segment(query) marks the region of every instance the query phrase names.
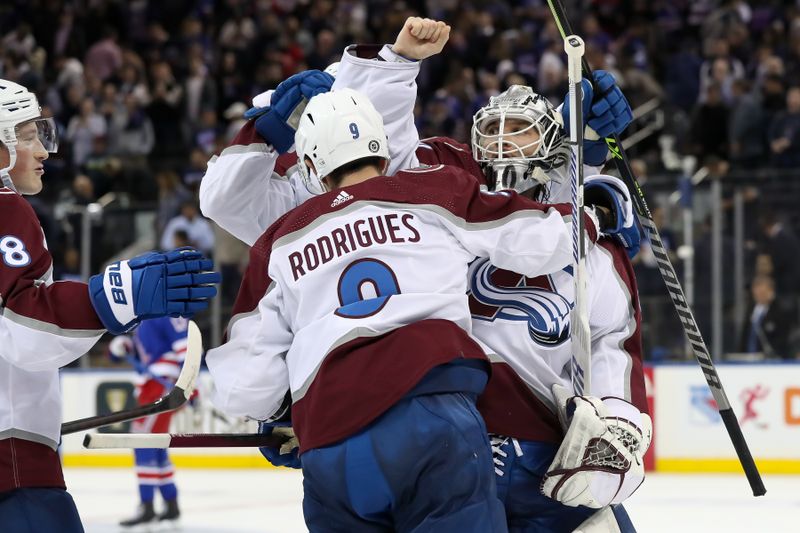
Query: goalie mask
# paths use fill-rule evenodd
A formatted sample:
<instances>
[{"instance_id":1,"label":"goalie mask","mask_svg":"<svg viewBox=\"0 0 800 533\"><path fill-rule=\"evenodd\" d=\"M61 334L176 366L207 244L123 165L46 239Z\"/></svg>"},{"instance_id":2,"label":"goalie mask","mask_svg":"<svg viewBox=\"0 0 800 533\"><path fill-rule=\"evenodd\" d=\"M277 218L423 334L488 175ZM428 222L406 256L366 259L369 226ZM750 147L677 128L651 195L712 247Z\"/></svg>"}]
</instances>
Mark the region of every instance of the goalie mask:
<instances>
[{"instance_id":1,"label":"goalie mask","mask_svg":"<svg viewBox=\"0 0 800 533\"><path fill-rule=\"evenodd\" d=\"M45 150L50 153L55 153L58 147L58 138L55 123L52 118L41 118L41 111L36 96L24 87L16 83L0 79L0 142L7 148L9 155L9 163L7 167L0 169L0 176L4 185L12 190L16 190L9 173L16 163L17 154L16 147L40 142ZM20 128L29 124L35 124L35 134L20 135Z\"/></svg>"},{"instance_id":2,"label":"goalie mask","mask_svg":"<svg viewBox=\"0 0 800 533\"><path fill-rule=\"evenodd\" d=\"M309 192L319 194L326 192L329 188L322 180L337 169L347 164L361 159L377 157L389 162L388 141L382 118L367 97L357 91L347 88L320 94L313 97L306 107L300 120L295 138L300 173ZM308 165L307 158L313 165L313 169Z\"/></svg>"},{"instance_id":3,"label":"goalie mask","mask_svg":"<svg viewBox=\"0 0 800 533\"><path fill-rule=\"evenodd\" d=\"M489 103L478 111L473 118L471 137L473 156L483 167L490 190L514 189L518 192L523 192L537 185L545 185L550 181L547 172L565 164L570 155L560 115L546 98L534 92L530 87L514 85L496 97L491 97Z\"/></svg>"}]
</instances>

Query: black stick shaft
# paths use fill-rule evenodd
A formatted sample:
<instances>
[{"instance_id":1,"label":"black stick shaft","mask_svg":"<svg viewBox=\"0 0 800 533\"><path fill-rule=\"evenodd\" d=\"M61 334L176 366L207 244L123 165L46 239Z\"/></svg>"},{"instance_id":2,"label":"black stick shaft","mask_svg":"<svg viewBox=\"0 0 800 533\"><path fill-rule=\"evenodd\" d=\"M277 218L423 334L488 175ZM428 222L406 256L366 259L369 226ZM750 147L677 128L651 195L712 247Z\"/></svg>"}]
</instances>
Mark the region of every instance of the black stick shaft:
<instances>
[{"instance_id":1,"label":"black stick shaft","mask_svg":"<svg viewBox=\"0 0 800 533\"><path fill-rule=\"evenodd\" d=\"M762 479L745 440L737 419L731 407L692 312L688 305L676 273L658 232L640 186L631 169L626 154L617 134L604 138L622 179L630 191L637 218L648 234L661 274L690 343L695 357L702 370L723 419L727 431L755 496L760 496L766 493ZM561 0L547 0L563 39L573 33L563 7ZM591 83L592 71L584 56L582 63L583 74Z\"/></svg>"},{"instance_id":2,"label":"black stick shaft","mask_svg":"<svg viewBox=\"0 0 800 533\"><path fill-rule=\"evenodd\" d=\"M108 414L84 418L62 424L61 429L61 434L64 435L126 421L134 420L141 417L174 410L182 406L186 399L184 391L179 387L175 387L165 396L149 404L136 407L131 409Z\"/></svg>"}]
</instances>

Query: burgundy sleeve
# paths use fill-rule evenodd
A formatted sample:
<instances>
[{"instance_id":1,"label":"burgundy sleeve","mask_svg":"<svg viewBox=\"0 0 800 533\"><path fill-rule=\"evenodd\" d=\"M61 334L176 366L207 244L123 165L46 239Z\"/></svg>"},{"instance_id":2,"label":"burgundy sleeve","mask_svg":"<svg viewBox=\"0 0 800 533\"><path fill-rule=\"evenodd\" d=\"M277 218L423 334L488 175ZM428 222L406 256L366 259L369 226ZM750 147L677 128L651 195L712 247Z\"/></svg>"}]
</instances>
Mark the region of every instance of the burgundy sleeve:
<instances>
[{"instance_id":1,"label":"burgundy sleeve","mask_svg":"<svg viewBox=\"0 0 800 533\"><path fill-rule=\"evenodd\" d=\"M624 247L614 239L604 238L597 243L610 252L614 262L614 268L630 294L631 302L635 314L636 328L633 335L626 339L623 346L624 350L630 355L632 364L630 375L631 402L643 413L649 413L647 402L643 366L643 351L641 327L642 317L637 285L633 266Z\"/></svg>"},{"instance_id":2,"label":"burgundy sleeve","mask_svg":"<svg viewBox=\"0 0 800 533\"><path fill-rule=\"evenodd\" d=\"M68 281L47 283L52 276L52 258L45 245L44 237L38 219L29 204L20 195L3 193L0 197L0 212L2 216L2 226L0 230L0 305L21 317L56 326L60 329L81 330L100 330L105 329L91 303L87 286L83 283Z\"/></svg>"}]
</instances>

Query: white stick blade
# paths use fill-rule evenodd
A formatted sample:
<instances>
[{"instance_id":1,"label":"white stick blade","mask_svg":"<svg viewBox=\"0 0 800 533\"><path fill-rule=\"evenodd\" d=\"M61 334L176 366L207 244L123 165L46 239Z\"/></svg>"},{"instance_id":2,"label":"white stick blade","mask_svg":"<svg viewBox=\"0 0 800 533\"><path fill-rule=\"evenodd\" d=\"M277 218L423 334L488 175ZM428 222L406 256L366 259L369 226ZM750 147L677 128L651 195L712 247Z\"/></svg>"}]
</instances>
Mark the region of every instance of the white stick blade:
<instances>
[{"instance_id":1,"label":"white stick blade","mask_svg":"<svg viewBox=\"0 0 800 533\"><path fill-rule=\"evenodd\" d=\"M86 436L84 443L84 448L91 449L148 448L168 448L171 440L171 435L167 434L113 434L93 433Z\"/></svg>"},{"instance_id":2,"label":"white stick blade","mask_svg":"<svg viewBox=\"0 0 800 533\"><path fill-rule=\"evenodd\" d=\"M184 392L188 401L194 390L196 380L200 369L203 350L201 333L196 323L190 320L188 323L188 330L187 349L185 358L176 386L181 388Z\"/></svg>"}]
</instances>

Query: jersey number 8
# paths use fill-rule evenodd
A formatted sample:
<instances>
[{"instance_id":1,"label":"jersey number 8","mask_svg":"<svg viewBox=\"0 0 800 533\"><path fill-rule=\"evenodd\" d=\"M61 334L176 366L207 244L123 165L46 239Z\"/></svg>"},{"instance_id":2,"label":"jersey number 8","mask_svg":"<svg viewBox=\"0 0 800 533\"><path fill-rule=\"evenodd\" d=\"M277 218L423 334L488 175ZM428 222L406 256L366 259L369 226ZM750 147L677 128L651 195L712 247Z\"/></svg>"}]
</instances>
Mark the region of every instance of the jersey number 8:
<instances>
[{"instance_id":1,"label":"jersey number 8","mask_svg":"<svg viewBox=\"0 0 800 533\"><path fill-rule=\"evenodd\" d=\"M0 253L5 264L10 267L23 267L28 265L31 260L30 254L26 250L23 242L17 237L11 235L7 235L0 238Z\"/></svg>"}]
</instances>

